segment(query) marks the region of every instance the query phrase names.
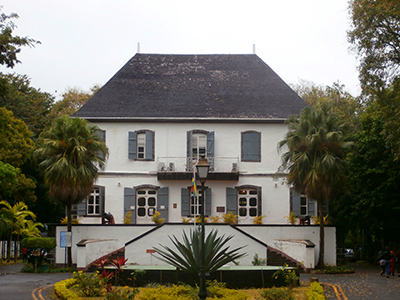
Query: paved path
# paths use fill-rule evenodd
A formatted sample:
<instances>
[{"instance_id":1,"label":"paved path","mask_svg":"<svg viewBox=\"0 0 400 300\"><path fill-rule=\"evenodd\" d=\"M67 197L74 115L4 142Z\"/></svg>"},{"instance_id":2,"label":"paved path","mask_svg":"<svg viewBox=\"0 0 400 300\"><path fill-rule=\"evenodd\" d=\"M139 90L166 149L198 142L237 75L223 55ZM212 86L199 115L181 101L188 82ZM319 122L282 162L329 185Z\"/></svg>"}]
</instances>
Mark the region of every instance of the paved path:
<instances>
[{"instance_id":1,"label":"paved path","mask_svg":"<svg viewBox=\"0 0 400 300\"><path fill-rule=\"evenodd\" d=\"M18 273L23 266L23 264L16 264L14 265L0 265L0 300L38 300L49 299L50 289L46 288L47 287L54 284L59 281L72 277L72 273ZM34 290L37 293L33 293Z\"/></svg>"},{"instance_id":2,"label":"paved path","mask_svg":"<svg viewBox=\"0 0 400 300\"><path fill-rule=\"evenodd\" d=\"M319 279L319 283L326 284L327 290L327 299L354 300L400 300L400 277L396 276L392 276L388 278L380 276L380 271L378 266L362 265L355 264L351 266L357 271L353 274L340 275L306 274L301 274L301 280L308 281L311 276Z\"/></svg>"}]
</instances>

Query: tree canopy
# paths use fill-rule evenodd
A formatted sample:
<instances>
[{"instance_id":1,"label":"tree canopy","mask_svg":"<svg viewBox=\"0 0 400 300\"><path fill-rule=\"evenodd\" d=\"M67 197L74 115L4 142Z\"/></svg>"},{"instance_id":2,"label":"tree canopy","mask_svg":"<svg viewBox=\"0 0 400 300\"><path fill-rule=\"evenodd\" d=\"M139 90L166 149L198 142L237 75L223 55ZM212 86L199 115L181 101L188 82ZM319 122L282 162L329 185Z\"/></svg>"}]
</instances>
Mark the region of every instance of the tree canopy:
<instances>
[{"instance_id":1,"label":"tree canopy","mask_svg":"<svg viewBox=\"0 0 400 300\"><path fill-rule=\"evenodd\" d=\"M18 18L18 14L12 12L9 16L2 12L0 15L0 64L10 68L14 67L16 63L21 63L17 58L17 54L20 53L22 46L33 46L39 42L31 38L27 37L22 37L13 35L13 30L17 27L12 20Z\"/></svg>"},{"instance_id":2,"label":"tree canopy","mask_svg":"<svg viewBox=\"0 0 400 300\"><path fill-rule=\"evenodd\" d=\"M325 103L320 106L315 108L308 107L302 110L299 118L292 116L287 120L289 127L288 132L278 146L287 150L282 156L282 161L281 170L288 170L287 180L288 184L294 186L295 190L306 195L309 199L314 199L318 202L319 217L323 219L323 207L328 204L330 199L341 191L346 182L346 153L345 149L353 143L345 141L347 127L346 124L341 122L335 115L330 112L330 105ZM322 269L324 265L324 222L320 222L320 250L319 265Z\"/></svg>"},{"instance_id":3,"label":"tree canopy","mask_svg":"<svg viewBox=\"0 0 400 300\"><path fill-rule=\"evenodd\" d=\"M349 6L352 24L348 34L348 40L353 45L360 58L359 75L364 91L368 93L372 90L383 88L391 84L394 78L399 75L400 57L400 6L397 0L351 0Z\"/></svg>"},{"instance_id":4,"label":"tree canopy","mask_svg":"<svg viewBox=\"0 0 400 300\"><path fill-rule=\"evenodd\" d=\"M12 166L17 167L21 166L30 156L35 147L35 145L31 138L32 134L28 129L24 122L15 118L12 112L3 107L0 107L0 138L1 142L0 147L0 161L11 164Z\"/></svg>"}]
</instances>

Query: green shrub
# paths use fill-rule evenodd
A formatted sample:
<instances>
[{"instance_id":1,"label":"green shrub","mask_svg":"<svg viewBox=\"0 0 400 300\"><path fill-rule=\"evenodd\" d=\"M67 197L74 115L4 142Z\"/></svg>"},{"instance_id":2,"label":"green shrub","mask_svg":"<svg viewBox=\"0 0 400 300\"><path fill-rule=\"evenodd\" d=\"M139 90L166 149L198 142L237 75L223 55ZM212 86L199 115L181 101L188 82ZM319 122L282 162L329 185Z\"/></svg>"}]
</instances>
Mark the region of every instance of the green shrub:
<instances>
[{"instance_id":1,"label":"green shrub","mask_svg":"<svg viewBox=\"0 0 400 300\"><path fill-rule=\"evenodd\" d=\"M262 299L273 300L292 300L294 299L293 295L293 291L290 289L285 287L279 288L273 287L263 291L261 294Z\"/></svg>"},{"instance_id":2,"label":"green shrub","mask_svg":"<svg viewBox=\"0 0 400 300\"><path fill-rule=\"evenodd\" d=\"M126 299L130 300L135 298L135 295L139 293L139 290L137 289L133 289L126 286L122 288L114 288L107 292L105 299L108 300L121 300Z\"/></svg>"},{"instance_id":3,"label":"green shrub","mask_svg":"<svg viewBox=\"0 0 400 300\"><path fill-rule=\"evenodd\" d=\"M21 242L21 246L24 247L32 249L38 249L38 248L46 250L48 252L55 248L56 246L56 241L54 238L46 237L27 237L29 238L24 238Z\"/></svg>"},{"instance_id":4,"label":"green shrub","mask_svg":"<svg viewBox=\"0 0 400 300\"><path fill-rule=\"evenodd\" d=\"M248 298L249 297L245 294L243 292L231 289L227 289L225 283L223 283L219 282L215 280L213 281L207 281L207 285L208 285L207 289L210 295L210 298L231 300L244 300Z\"/></svg>"},{"instance_id":5,"label":"green shrub","mask_svg":"<svg viewBox=\"0 0 400 300\"><path fill-rule=\"evenodd\" d=\"M80 300L80 297L68 289L70 287L74 285L75 283L75 279L68 279L56 283L55 286L55 291L58 297L62 300Z\"/></svg>"},{"instance_id":6,"label":"green shrub","mask_svg":"<svg viewBox=\"0 0 400 300\"><path fill-rule=\"evenodd\" d=\"M323 288L318 282L311 282L310 287L308 288L306 293L309 300L325 300Z\"/></svg>"},{"instance_id":7,"label":"green shrub","mask_svg":"<svg viewBox=\"0 0 400 300\"><path fill-rule=\"evenodd\" d=\"M141 291L141 300L179 300L198 299L197 294L192 292L194 289L189 286L183 285L173 285L170 287L160 286L156 288L147 288Z\"/></svg>"},{"instance_id":8,"label":"green shrub","mask_svg":"<svg viewBox=\"0 0 400 300\"><path fill-rule=\"evenodd\" d=\"M84 296L88 297L92 297L99 296L103 295L108 278L101 278L101 276L99 276L97 272L93 273L87 274L81 271L77 272L74 272L73 275L73 280L74 278L78 289Z\"/></svg>"},{"instance_id":9,"label":"green shrub","mask_svg":"<svg viewBox=\"0 0 400 300\"><path fill-rule=\"evenodd\" d=\"M272 275L272 278L278 279L278 277L280 277L284 278L285 282L285 284L289 286L290 287L295 287L299 285L299 279L300 279L296 272L296 270L287 268L287 265L286 265Z\"/></svg>"}]
</instances>

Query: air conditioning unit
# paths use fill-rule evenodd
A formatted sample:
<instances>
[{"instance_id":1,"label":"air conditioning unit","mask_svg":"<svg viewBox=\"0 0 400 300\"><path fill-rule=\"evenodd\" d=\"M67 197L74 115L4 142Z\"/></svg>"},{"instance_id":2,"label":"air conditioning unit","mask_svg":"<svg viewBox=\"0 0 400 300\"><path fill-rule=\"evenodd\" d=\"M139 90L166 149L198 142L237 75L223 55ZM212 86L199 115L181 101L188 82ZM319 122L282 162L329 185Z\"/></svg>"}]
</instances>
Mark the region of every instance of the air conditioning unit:
<instances>
[{"instance_id":1,"label":"air conditioning unit","mask_svg":"<svg viewBox=\"0 0 400 300\"><path fill-rule=\"evenodd\" d=\"M237 163L232 163L232 172L237 172L238 171L238 167Z\"/></svg>"},{"instance_id":2,"label":"air conditioning unit","mask_svg":"<svg viewBox=\"0 0 400 300\"><path fill-rule=\"evenodd\" d=\"M172 162L169 163L168 171L173 172L175 171L175 164Z\"/></svg>"},{"instance_id":3,"label":"air conditioning unit","mask_svg":"<svg viewBox=\"0 0 400 300\"><path fill-rule=\"evenodd\" d=\"M159 162L158 165L158 171L160 172L164 172L168 171L166 169L165 163L163 162Z\"/></svg>"}]
</instances>

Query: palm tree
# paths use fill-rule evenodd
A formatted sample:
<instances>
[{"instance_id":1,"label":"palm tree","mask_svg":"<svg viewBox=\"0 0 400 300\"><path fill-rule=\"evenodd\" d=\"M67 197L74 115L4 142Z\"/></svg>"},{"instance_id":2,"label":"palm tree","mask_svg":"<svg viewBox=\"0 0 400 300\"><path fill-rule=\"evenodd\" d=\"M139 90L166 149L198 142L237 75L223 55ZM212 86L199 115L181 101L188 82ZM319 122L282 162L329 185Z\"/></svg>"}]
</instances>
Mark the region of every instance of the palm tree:
<instances>
[{"instance_id":1,"label":"palm tree","mask_svg":"<svg viewBox=\"0 0 400 300\"><path fill-rule=\"evenodd\" d=\"M0 202L0 206L2 206L0 213L4 222L8 237L7 252L7 261L11 260L10 259L11 253L11 248L12 238L14 234L18 235L25 224L27 222L36 220L36 216L33 212L29 211L27 206L24 202L19 202L12 206L8 202L4 200ZM17 256L15 253L14 258L16 261Z\"/></svg>"},{"instance_id":2,"label":"palm tree","mask_svg":"<svg viewBox=\"0 0 400 300\"><path fill-rule=\"evenodd\" d=\"M55 120L51 127L40 135L38 148L35 152L35 156L40 160L39 166L43 169L45 182L49 188L50 195L62 203L67 206L67 218L68 216L67 230L71 232L71 206L78 203L90 194L94 182L97 177L99 169L104 166L106 158L108 154L108 150L100 134L101 130L95 125L85 120L78 118L71 118L65 116ZM71 248L68 248L68 266L72 266L72 255Z\"/></svg>"},{"instance_id":3,"label":"palm tree","mask_svg":"<svg viewBox=\"0 0 400 300\"><path fill-rule=\"evenodd\" d=\"M183 243L178 240L175 236L170 239L178 251L173 250L167 246L161 245L162 249L154 247L155 251L162 257L156 257L178 269L189 273L196 277L200 271L201 265L201 250L202 246L201 233L199 230L191 230L189 238L184 231L183 234ZM225 237L224 235L217 237L218 230L212 230L205 239L205 271L210 273L216 271L221 267L230 262L233 262L247 254L238 252L246 246L238 247L232 250L229 250L229 246L225 245L234 237L232 236Z\"/></svg>"},{"instance_id":4,"label":"palm tree","mask_svg":"<svg viewBox=\"0 0 400 300\"><path fill-rule=\"evenodd\" d=\"M289 185L293 185L296 191L304 194L311 199L315 199L318 205L319 217L323 218L323 208L333 196L340 192L346 181L346 170L345 153L344 149L349 147L353 142L346 141L346 135L347 127L345 123L339 121L337 117L331 112L329 104L324 104L317 108L312 108L308 107L302 110L300 117L291 116L287 121L289 129L285 137L278 145L281 150L284 146L287 150L282 157L282 163L280 170L288 171L287 181ZM320 222L320 253L318 265L322 269L324 265L324 222Z\"/></svg>"}]
</instances>

